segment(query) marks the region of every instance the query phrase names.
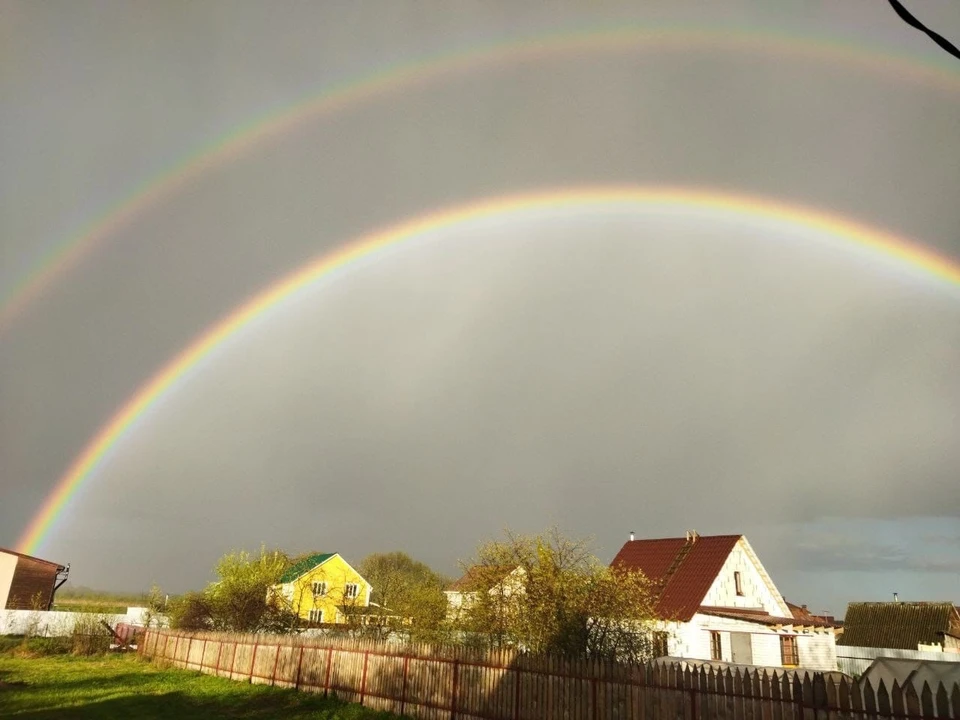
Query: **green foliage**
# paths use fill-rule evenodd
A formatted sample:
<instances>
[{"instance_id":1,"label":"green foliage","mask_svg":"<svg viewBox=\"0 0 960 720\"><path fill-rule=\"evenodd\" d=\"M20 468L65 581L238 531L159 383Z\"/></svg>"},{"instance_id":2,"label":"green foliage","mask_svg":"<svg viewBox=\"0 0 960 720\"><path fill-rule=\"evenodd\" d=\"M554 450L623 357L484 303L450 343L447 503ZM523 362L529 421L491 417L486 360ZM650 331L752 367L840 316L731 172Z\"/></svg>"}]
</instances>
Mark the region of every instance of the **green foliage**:
<instances>
[{"instance_id":1,"label":"green foliage","mask_svg":"<svg viewBox=\"0 0 960 720\"><path fill-rule=\"evenodd\" d=\"M172 600L168 605L168 615L170 627L175 629L196 631L201 630L211 630L214 626L212 604L204 592L189 592Z\"/></svg>"},{"instance_id":2,"label":"green foliage","mask_svg":"<svg viewBox=\"0 0 960 720\"><path fill-rule=\"evenodd\" d=\"M526 536L507 531L504 539L483 544L467 568L470 584L457 625L472 641L489 646L517 646L536 653L550 652L575 657L596 657L625 660L641 660L651 656L650 623L654 616L652 598L648 582L641 574L617 574L592 555L589 540L564 538L555 528L539 535Z\"/></svg>"},{"instance_id":3,"label":"green foliage","mask_svg":"<svg viewBox=\"0 0 960 720\"><path fill-rule=\"evenodd\" d=\"M171 627L188 630L225 630L239 632L282 632L290 630L296 623L296 616L270 592L290 564L289 558L281 551L268 551L263 546L256 555L241 550L226 554L219 560L215 569L218 579L201 592L193 592L171 601L168 607Z\"/></svg>"},{"instance_id":4,"label":"green foliage","mask_svg":"<svg viewBox=\"0 0 960 720\"><path fill-rule=\"evenodd\" d=\"M422 562L415 560L403 552L373 553L361 561L358 571L372 586L371 608L367 612L367 631L377 637L384 638L399 630L404 630L414 641L427 641L435 638L445 618L447 602L443 592L447 580Z\"/></svg>"},{"instance_id":5,"label":"green foliage","mask_svg":"<svg viewBox=\"0 0 960 720\"><path fill-rule=\"evenodd\" d=\"M396 716L314 694L266 686L241 683L183 670L164 669L142 662L130 654L113 654L91 658L77 658L72 656L19 658L0 650L0 715L73 720L90 719L112 720L116 718L199 720L209 718L245 718L253 720L281 717L287 720L305 720L309 718L332 720L395 720Z\"/></svg>"}]
</instances>

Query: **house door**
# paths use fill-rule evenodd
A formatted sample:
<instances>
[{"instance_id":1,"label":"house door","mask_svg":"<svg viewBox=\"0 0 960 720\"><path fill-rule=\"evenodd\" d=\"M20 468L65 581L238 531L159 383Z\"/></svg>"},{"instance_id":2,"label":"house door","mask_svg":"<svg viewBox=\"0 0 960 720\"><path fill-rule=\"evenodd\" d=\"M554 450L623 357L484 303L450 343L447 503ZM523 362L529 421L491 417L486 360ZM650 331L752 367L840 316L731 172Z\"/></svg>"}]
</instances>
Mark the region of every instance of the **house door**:
<instances>
[{"instance_id":1,"label":"house door","mask_svg":"<svg viewBox=\"0 0 960 720\"><path fill-rule=\"evenodd\" d=\"M731 646L732 662L739 664L753 664L751 637L750 633L739 633L733 632L730 634Z\"/></svg>"}]
</instances>

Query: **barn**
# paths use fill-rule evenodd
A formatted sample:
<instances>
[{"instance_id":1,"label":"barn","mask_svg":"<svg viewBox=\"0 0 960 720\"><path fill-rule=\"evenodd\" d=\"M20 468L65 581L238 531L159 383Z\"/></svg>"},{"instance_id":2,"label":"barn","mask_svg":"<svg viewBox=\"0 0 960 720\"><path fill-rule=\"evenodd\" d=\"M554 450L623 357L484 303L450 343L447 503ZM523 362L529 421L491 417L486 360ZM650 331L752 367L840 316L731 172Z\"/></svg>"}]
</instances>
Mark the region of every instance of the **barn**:
<instances>
[{"instance_id":1,"label":"barn","mask_svg":"<svg viewBox=\"0 0 960 720\"><path fill-rule=\"evenodd\" d=\"M52 605L55 591L66 581L69 567L0 547L0 608L6 609L49 610Z\"/></svg>"}]
</instances>

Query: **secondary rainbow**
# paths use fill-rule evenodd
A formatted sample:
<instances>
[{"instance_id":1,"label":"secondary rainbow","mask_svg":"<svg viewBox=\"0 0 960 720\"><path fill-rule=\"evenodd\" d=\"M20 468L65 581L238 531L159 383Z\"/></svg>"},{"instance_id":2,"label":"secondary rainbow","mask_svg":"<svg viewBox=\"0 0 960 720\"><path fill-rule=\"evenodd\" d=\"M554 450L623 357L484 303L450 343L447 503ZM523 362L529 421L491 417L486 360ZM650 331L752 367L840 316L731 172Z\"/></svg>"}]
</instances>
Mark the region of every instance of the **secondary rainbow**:
<instances>
[{"instance_id":1,"label":"secondary rainbow","mask_svg":"<svg viewBox=\"0 0 960 720\"><path fill-rule=\"evenodd\" d=\"M883 76L938 87L952 93L960 93L960 74L950 66L892 54L884 54L879 50L823 39L816 40L779 34L762 28L748 30L725 28L695 29L670 27L654 28L622 27L521 39L423 59L413 63L392 67L336 86L248 122L152 178L80 231L51 250L0 302L0 332L61 276L103 241L207 171L221 165L268 140L289 133L305 122L343 111L408 88L492 66L543 60L559 55L581 52L651 51L658 52L709 49L734 52L759 53L853 66Z\"/></svg>"},{"instance_id":2,"label":"secondary rainbow","mask_svg":"<svg viewBox=\"0 0 960 720\"><path fill-rule=\"evenodd\" d=\"M751 218L766 219L827 234L914 269L950 285L960 286L960 264L908 241L841 217L760 197L728 194L703 189L614 186L546 191L495 198L432 213L374 232L316 259L264 290L207 330L145 383L127 403L102 427L61 478L19 540L18 551L29 553L35 552L77 489L96 472L109 450L119 442L141 416L197 364L245 326L313 284L362 259L422 237L426 233L450 228L458 224L519 211L556 208L585 210L603 205L623 205L639 209L660 207L716 212Z\"/></svg>"}]
</instances>

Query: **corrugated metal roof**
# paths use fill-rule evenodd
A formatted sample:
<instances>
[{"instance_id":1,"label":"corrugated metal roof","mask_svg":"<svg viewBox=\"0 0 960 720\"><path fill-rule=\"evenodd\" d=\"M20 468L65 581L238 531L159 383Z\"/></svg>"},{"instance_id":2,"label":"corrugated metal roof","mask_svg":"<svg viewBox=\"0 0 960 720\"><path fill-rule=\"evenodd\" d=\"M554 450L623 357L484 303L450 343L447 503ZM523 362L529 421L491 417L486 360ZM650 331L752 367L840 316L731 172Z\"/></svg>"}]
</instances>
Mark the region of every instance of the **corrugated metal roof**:
<instances>
[{"instance_id":1,"label":"corrugated metal roof","mask_svg":"<svg viewBox=\"0 0 960 720\"><path fill-rule=\"evenodd\" d=\"M321 553L309 556L292 565L283 575L280 580L281 583L287 583L295 580L319 565L325 562L337 553Z\"/></svg>"},{"instance_id":2,"label":"corrugated metal roof","mask_svg":"<svg viewBox=\"0 0 960 720\"><path fill-rule=\"evenodd\" d=\"M844 621L844 632L838 640L838 645L917 650L918 644L934 644L943 642L943 634L960 634L960 618L952 602L849 602Z\"/></svg>"},{"instance_id":3,"label":"corrugated metal roof","mask_svg":"<svg viewBox=\"0 0 960 720\"><path fill-rule=\"evenodd\" d=\"M627 541L610 565L616 569L639 570L658 587L657 611L661 618L688 621L693 617L741 535L720 535L716 536L697 536L691 542L684 538L669 538Z\"/></svg>"}]
</instances>

